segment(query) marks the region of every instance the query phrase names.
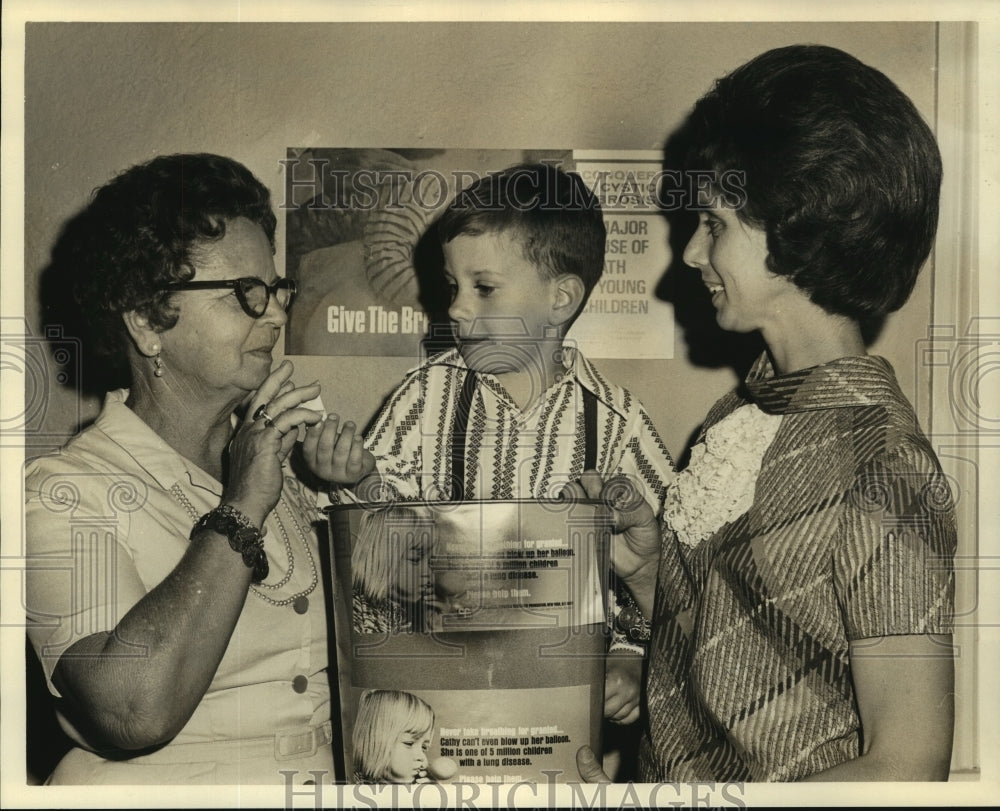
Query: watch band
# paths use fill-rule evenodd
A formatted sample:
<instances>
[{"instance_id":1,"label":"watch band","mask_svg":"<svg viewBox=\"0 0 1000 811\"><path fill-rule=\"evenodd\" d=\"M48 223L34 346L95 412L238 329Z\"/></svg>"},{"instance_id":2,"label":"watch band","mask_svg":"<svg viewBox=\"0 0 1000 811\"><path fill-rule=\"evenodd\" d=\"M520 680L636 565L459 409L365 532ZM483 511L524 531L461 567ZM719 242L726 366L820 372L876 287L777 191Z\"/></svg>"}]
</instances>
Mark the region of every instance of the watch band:
<instances>
[{"instance_id":1,"label":"watch band","mask_svg":"<svg viewBox=\"0 0 1000 811\"><path fill-rule=\"evenodd\" d=\"M269 565L263 547L263 534L244 513L229 505L223 504L202 516L192 531L192 535L204 529L209 529L227 537L230 547L241 556L245 565L253 571L252 580L253 584L260 584L269 574Z\"/></svg>"},{"instance_id":2,"label":"watch band","mask_svg":"<svg viewBox=\"0 0 1000 811\"><path fill-rule=\"evenodd\" d=\"M619 611L615 619L615 627L633 643L644 645L649 642L651 635L651 623L645 617L628 588L619 583L616 592L616 598L619 604Z\"/></svg>"}]
</instances>

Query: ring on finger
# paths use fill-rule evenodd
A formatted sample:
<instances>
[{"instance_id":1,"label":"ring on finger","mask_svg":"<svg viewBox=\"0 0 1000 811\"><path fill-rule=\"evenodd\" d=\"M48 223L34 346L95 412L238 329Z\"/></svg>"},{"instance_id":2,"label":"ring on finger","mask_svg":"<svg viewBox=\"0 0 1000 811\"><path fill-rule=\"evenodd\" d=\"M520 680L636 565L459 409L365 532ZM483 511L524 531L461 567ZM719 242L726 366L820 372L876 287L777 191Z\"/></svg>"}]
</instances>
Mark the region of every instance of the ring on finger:
<instances>
[{"instance_id":1,"label":"ring on finger","mask_svg":"<svg viewBox=\"0 0 1000 811\"><path fill-rule=\"evenodd\" d=\"M264 420L264 424L268 427L274 427L274 420L270 417L266 411L266 404L261 404L255 411L253 414L253 420L256 421L262 419Z\"/></svg>"}]
</instances>

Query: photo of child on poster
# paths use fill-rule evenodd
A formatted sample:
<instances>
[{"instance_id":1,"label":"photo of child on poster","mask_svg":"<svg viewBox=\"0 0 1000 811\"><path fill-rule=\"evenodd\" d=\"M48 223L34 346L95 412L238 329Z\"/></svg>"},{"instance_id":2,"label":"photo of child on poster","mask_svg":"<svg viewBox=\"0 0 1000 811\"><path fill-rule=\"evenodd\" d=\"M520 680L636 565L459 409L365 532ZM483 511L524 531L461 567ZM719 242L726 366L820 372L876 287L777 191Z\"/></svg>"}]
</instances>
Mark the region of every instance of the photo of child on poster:
<instances>
[{"instance_id":1,"label":"photo of child on poster","mask_svg":"<svg viewBox=\"0 0 1000 811\"><path fill-rule=\"evenodd\" d=\"M430 567L430 558L433 542L432 527L417 520L387 527L387 510L363 513L351 555L352 597L352 622L355 633L387 633L420 632L429 628L435 590Z\"/></svg>"},{"instance_id":2,"label":"photo of child on poster","mask_svg":"<svg viewBox=\"0 0 1000 811\"><path fill-rule=\"evenodd\" d=\"M352 738L354 779L356 783L393 783L410 784L431 781L428 772L428 752L434 732L435 715L431 706L411 693L398 690L370 690L361 695ZM442 763L443 772L448 772L449 763Z\"/></svg>"},{"instance_id":3,"label":"photo of child on poster","mask_svg":"<svg viewBox=\"0 0 1000 811\"><path fill-rule=\"evenodd\" d=\"M407 784L446 782L510 784L526 780L545 781L550 773L560 783L573 767L576 747L589 740L587 712L566 716L564 703L587 705L589 689L577 685L568 687L494 691L367 689L357 693L357 710L352 733L352 782L360 784ZM497 707L506 707L503 720L498 720Z\"/></svg>"},{"instance_id":4,"label":"photo of child on poster","mask_svg":"<svg viewBox=\"0 0 1000 811\"><path fill-rule=\"evenodd\" d=\"M359 634L429 633L600 625L605 613L601 570L607 568L606 545L599 543L600 534L590 522L560 524L566 511L514 502L490 502L488 507L475 503L435 510L432 505L403 503L358 512L350 556L352 631ZM531 527L521 526L526 512L535 518Z\"/></svg>"},{"instance_id":5,"label":"photo of child on poster","mask_svg":"<svg viewBox=\"0 0 1000 811\"><path fill-rule=\"evenodd\" d=\"M335 559L337 651L345 729L345 764L359 782L409 782L412 776L476 783L545 782L550 771L560 783L575 776L575 752L583 744L600 751L606 653L606 593L610 524L603 505L589 502L500 501L496 502L361 504L333 506L330 513ZM412 758L390 775L386 765L396 745Z\"/></svg>"}]
</instances>

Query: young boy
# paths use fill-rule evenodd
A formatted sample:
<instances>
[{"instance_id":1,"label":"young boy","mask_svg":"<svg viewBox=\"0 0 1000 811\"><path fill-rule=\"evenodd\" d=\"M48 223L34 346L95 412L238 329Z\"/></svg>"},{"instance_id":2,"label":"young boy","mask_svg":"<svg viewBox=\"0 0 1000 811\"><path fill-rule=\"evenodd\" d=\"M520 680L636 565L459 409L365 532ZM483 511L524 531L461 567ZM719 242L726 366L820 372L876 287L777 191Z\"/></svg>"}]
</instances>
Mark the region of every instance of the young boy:
<instances>
[{"instance_id":1,"label":"young boy","mask_svg":"<svg viewBox=\"0 0 1000 811\"><path fill-rule=\"evenodd\" d=\"M565 340L603 271L606 233L599 202L580 177L546 164L520 165L480 179L460 192L436 224L444 256L444 274L451 291L450 317L458 347L428 359L406 375L368 429L365 444L375 457L380 500L492 500L554 497L586 469L595 469L606 479L618 475L630 480L659 515L673 468L671 457L639 401L626 390L611 383ZM637 717L642 658L634 655L610 657L604 714L616 723L629 723ZM643 646L616 631L612 651L644 652ZM364 481L356 490L372 498Z\"/></svg>"}]
</instances>

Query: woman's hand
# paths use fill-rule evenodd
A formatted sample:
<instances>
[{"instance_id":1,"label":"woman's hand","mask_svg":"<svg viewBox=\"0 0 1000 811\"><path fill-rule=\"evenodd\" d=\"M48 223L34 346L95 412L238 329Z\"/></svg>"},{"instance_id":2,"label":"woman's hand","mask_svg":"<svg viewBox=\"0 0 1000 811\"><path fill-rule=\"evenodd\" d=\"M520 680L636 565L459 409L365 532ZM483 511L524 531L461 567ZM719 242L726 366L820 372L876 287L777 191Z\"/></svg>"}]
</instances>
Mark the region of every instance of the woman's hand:
<instances>
[{"instance_id":1,"label":"woman's hand","mask_svg":"<svg viewBox=\"0 0 1000 811\"><path fill-rule=\"evenodd\" d=\"M319 395L319 383L297 388L290 380L294 366L286 359L268 376L249 400L245 417L235 433L229 447L228 474L222 501L238 508L259 525L278 502L283 482L282 464L297 441L299 425L313 426L322 420L321 414L301 405ZM258 411L262 407L267 417Z\"/></svg>"},{"instance_id":2,"label":"woman's hand","mask_svg":"<svg viewBox=\"0 0 1000 811\"><path fill-rule=\"evenodd\" d=\"M203 529L187 545L178 563L162 581L148 591L135 568L135 561L117 544L116 557L110 564L120 595L132 595L136 601L112 631L104 631L79 639L60 657L51 677L62 695L87 722L88 733L98 745L128 750L144 749L170 741L188 721L205 694L226 651L246 601L251 572L221 534ZM282 463L296 441L298 425L318 423L322 415L301 405L318 395L318 384L299 388L291 384L292 364L285 361L267 377L247 403L247 415L233 435L229 450L229 470L221 498L261 526L278 499L283 483ZM253 416L263 404L271 422ZM144 539L155 546L157 539Z\"/></svg>"},{"instance_id":3,"label":"woman's hand","mask_svg":"<svg viewBox=\"0 0 1000 811\"><path fill-rule=\"evenodd\" d=\"M585 498L604 501L612 511L614 533L622 540L612 544L612 564L617 574L628 585L645 617L651 616L653 596L661 546L661 532L653 511L634 484L624 477L613 477L605 483L595 470L584 471L579 481L569 483L564 490L564 496L571 498Z\"/></svg>"},{"instance_id":4,"label":"woman's hand","mask_svg":"<svg viewBox=\"0 0 1000 811\"><path fill-rule=\"evenodd\" d=\"M375 458L363 445L363 438L352 421L344 422L341 428L339 415L330 414L326 419L308 428L302 447L304 459L313 474L326 481L344 485L355 485L375 470Z\"/></svg>"}]
</instances>

